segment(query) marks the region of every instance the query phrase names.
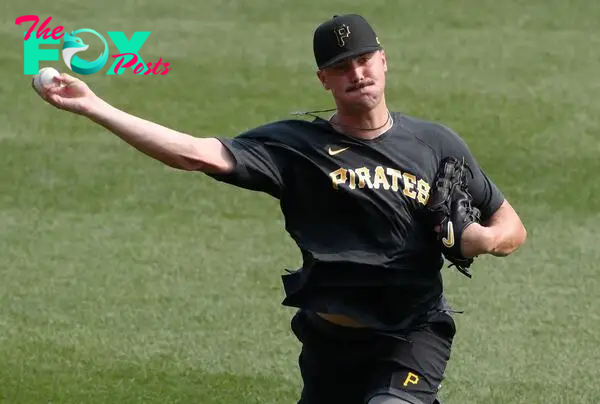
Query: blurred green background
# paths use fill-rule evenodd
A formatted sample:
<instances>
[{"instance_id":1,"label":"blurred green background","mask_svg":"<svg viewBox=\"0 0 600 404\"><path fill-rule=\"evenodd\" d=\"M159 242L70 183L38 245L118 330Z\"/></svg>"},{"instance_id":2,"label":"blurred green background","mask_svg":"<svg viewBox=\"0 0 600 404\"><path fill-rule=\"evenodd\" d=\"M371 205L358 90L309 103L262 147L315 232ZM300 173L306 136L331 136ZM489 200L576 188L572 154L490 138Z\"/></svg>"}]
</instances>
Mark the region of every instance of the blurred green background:
<instances>
[{"instance_id":1,"label":"blurred green background","mask_svg":"<svg viewBox=\"0 0 600 404\"><path fill-rule=\"evenodd\" d=\"M99 72L83 78L100 97L126 111L197 136L231 135L265 122L289 117L291 111L332 107L330 97L317 83L312 53L312 30L332 15L355 11L370 19L386 48L389 63L387 100L392 109L445 124L460 133L482 165L522 216L530 236L525 246L509 258L480 257L471 281L452 271L445 271L448 297L455 308L467 311L456 318L459 330L441 394L446 403L594 403L600 398L600 277L598 273L599 184L600 40L600 3L578 0L338 1L117 1L89 2L33 0L1 3L0 91L4 105L0 112L0 395L2 403L295 403L301 386L296 363L299 346L289 330L290 309L282 307L281 273L300 264L300 256L285 232L276 200L216 182L201 174L177 172L145 157L86 119L59 111L44 103L30 88L30 77L23 74L23 31L13 20L25 13L54 18L49 26L63 25L68 32L87 27L104 34L108 31L153 31L139 52L146 62L168 61L172 70L165 76L106 75L110 62ZM101 41L83 33L91 48L78 56L91 60L98 57ZM63 61L41 63L69 71Z\"/></svg>"}]
</instances>

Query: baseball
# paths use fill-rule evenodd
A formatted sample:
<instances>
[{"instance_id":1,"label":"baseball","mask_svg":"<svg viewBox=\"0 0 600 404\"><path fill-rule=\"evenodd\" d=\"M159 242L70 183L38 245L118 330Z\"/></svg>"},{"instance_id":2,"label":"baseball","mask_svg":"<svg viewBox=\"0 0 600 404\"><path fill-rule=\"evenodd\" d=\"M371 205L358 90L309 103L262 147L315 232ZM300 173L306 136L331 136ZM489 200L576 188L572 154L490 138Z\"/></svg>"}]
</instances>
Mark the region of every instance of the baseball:
<instances>
[{"instance_id":1,"label":"baseball","mask_svg":"<svg viewBox=\"0 0 600 404\"><path fill-rule=\"evenodd\" d=\"M51 67L45 67L40 69L37 75L34 76L34 86L39 93L43 90L43 86L50 85L54 82L51 80L55 77L60 75L59 71Z\"/></svg>"}]
</instances>

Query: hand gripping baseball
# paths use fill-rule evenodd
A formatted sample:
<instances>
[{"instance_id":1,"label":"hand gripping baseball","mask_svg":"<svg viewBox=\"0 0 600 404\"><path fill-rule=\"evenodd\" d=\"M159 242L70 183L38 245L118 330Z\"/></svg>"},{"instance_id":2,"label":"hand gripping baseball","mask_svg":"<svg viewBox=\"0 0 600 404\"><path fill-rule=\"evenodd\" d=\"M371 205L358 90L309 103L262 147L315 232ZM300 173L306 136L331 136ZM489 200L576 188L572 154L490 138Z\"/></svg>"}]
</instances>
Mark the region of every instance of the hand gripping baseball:
<instances>
[{"instance_id":1,"label":"hand gripping baseball","mask_svg":"<svg viewBox=\"0 0 600 404\"><path fill-rule=\"evenodd\" d=\"M32 80L32 86L37 93L47 102L57 108L80 114L84 114L89 111L98 100L96 96L83 81L64 73L53 78L53 84L44 86L39 92L35 87Z\"/></svg>"}]
</instances>

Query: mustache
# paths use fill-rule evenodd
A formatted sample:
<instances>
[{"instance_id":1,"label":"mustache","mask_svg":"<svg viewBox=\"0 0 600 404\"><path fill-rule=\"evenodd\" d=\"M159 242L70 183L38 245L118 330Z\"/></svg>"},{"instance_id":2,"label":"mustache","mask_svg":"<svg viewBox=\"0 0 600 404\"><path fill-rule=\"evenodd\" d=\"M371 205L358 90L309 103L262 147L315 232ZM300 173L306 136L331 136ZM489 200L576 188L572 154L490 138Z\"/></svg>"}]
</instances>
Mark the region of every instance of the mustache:
<instances>
[{"instance_id":1,"label":"mustache","mask_svg":"<svg viewBox=\"0 0 600 404\"><path fill-rule=\"evenodd\" d=\"M370 80L353 85L352 85L346 88L346 92L349 92L359 90L363 88L374 84L374 81Z\"/></svg>"}]
</instances>

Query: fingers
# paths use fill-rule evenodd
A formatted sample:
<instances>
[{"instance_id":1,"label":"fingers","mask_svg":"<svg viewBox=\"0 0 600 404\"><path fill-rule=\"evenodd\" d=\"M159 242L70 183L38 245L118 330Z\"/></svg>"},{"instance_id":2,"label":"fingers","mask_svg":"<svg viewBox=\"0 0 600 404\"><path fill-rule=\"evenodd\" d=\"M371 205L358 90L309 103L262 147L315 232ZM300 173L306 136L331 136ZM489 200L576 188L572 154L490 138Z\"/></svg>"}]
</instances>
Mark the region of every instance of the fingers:
<instances>
[{"instance_id":1,"label":"fingers","mask_svg":"<svg viewBox=\"0 0 600 404\"><path fill-rule=\"evenodd\" d=\"M55 94L52 94L48 92L46 92L43 97L49 103L54 106L59 107L60 101L60 97Z\"/></svg>"},{"instance_id":2,"label":"fingers","mask_svg":"<svg viewBox=\"0 0 600 404\"><path fill-rule=\"evenodd\" d=\"M65 90L64 89L65 85L57 83L53 83L48 85L43 86L44 92L48 93L49 92L56 93L60 92Z\"/></svg>"},{"instance_id":3,"label":"fingers","mask_svg":"<svg viewBox=\"0 0 600 404\"><path fill-rule=\"evenodd\" d=\"M56 106L57 102L60 101L60 93L62 89L62 86L50 85L44 85L41 89L37 89L32 81L31 85L35 92L45 101L51 104Z\"/></svg>"},{"instance_id":4,"label":"fingers","mask_svg":"<svg viewBox=\"0 0 600 404\"><path fill-rule=\"evenodd\" d=\"M38 89L35 85L35 76L31 81L30 85L33 90L41 97L46 100L47 100L47 94L52 90L59 88L61 88L54 84L45 85Z\"/></svg>"},{"instance_id":5,"label":"fingers","mask_svg":"<svg viewBox=\"0 0 600 404\"><path fill-rule=\"evenodd\" d=\"M50 89L45 92L43 96L44 100L48 102L51 105L59 109L68 110L68 99L66 99L55 89Z\"/></svg>"},{"instance_id":6,"label":"fingers","mask_svg":"<svg viewBox=\"0 0 600 404\"><path fill-rule=\"evenodd\" d=\"M52 78L52 84L47 87L50 88L61 88L73 83L75 81L67 81L64 77L60 76L56 76Z\"/></svg>"},{"instance_id":7,"label":"fingers","mask_svg":"<svg viewBox=\"0 0 600 404\"><path fill-rule=\"evenodd\" d=\"M66 73L62 73L61 75L53 77L53 83L59 85L69 85L77 82L80 81L80 80Z\"/></svg>"},{"instance_id":8,"label":"fingers","mask_svg":"<svg viewBox=\"0 0 600 404\"><path fill-rule=\"evenodd\" d=\"M51 84L45 85L43 87L41 95L47 100L51 96L63 95L65 91L65 87L79 80L64 73L60 76L53 77Z\"/></svg>"},{"instance_id":9,"label":"fingers","mask_svg":"<svg viewBox=\"0 0 600 404\"><path fill-rule=\"evenodd\" d=\"M52 93L49 91L53 89L51 88L45 88L38 92L38 93L43 100L51 104L54 104L56 96Z\"/></svg>"},{"instance_id":10,"label":"fingers","mask_svg":"<svg viewBox=\"0 0 600 404\"><path fill-rule=\"evenodd\" d=\"M83 81L66 73L62 73L52 78L52 82L43 86L36 88L33 79L31 84L38 95L49 104L59 109L79 113L91 102L90 100L94 95Z\"/></svg>"}]
</instances>

